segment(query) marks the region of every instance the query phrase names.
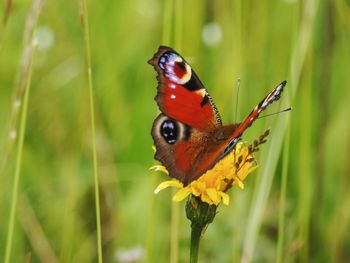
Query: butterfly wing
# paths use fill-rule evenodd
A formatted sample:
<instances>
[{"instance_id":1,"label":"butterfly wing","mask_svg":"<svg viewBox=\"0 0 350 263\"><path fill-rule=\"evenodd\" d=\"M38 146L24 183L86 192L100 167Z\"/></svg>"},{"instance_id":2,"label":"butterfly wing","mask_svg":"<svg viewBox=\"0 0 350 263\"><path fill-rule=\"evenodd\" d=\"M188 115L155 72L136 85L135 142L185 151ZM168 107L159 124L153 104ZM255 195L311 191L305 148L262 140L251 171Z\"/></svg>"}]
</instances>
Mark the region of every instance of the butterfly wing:
<instances>
[{"instance_id":1,"label":"butterfly wing","mask_svg":"<svg viewBox=\"0 0 350 263\"><path fill-rule=\"evenodd\" d=\"M154 121L151 133L156 147L155 159L159 160L167 169L169 171L169 175L179 180L185 185L197 178L199 175L193 173L193 167L202 160L203 153L206 152L207 144L208 146L210 136L207 136L207 133L191 127L183 123L170 118L167 116L161 113Z\"/></svg>"},{"instance_id":2,"label":"butterfly wing","mask_svg":"<svg viewBox=\"0 0 350 263\"><path fill-rule=\"evenodd\" d=\"M154 67L157 72L158 87L157 88L158 92L155 98L161 111L171 118L198 130L210 132L214 129L222 126L221 118L211 98L196 74L185 60L175 51L168 47L160 46L158 50L148 62Z\"/></svg>"},{"instance_id":3,"label":"butterfly wing","mask_svg":"<svg viewBox=\"0 0 350 263\"><path fill-rule=\"evenodd\" d=\"M162 114L155 121L152 131L152 135L154 139L157 151L155 157L165 165L169 172L170 176L176 178L186 185L199 177L208 170L215 166L216 163L233 150L242 135L249 126L258 118L260 113L269 105L273 102L278 100L287 82L284 81L268 94L252 111L242 123L227 125L220 127L213 132L209 133L204 133L198 129L193 129L186 125L178 122L178 125L183 125L182 128L178 128L177 137L175 143L167 143L162 132L161 125L168 117Z\"/></svg>"},{"instance_id":4,"label":"butterfly wing","mask_svg":"<svg viewBox=\"0 0 350 263\"><path fill-rule=\"evenodd\" d=\"M208 93L195 73L184 59L176 52L172 48L161 46L152 59L148 61L154 67L157 72L158 88L157 96L155 98L162 113L156 119L153 124L152 131L152 135L156 148L155 158L161 162L168 170L170 176L176 178L186 185L199 177L208 170L212 168L217 162L231 151L240 139L243 133L258 117L261 112L270 104L274 101L278 100L286 82L282 82L279 86L272 91L259 103L242 123L238 125L231 125L223 126L218 112Z\"/></svg>"},{"instance_id":5,"label":"butterfly wing","mask_svg":"<svg viewBox=\"0 0 350 263\"><path fill-rule=\"evenodd\" d=\"M251 126L254 121L258 118L260 113L269 105L280 98L280 96L287 82L285 80L274 89L254 108L244 121L234 128L230 136L222 142L219 146L214 147L209 147L207 152L202 156L201 160L198 164L194 169L193 173L198 174L202 174L206 171L210 169L221 159L233 150L236 145L247 128ZM226 127L224 126L222 129Z\"/></svg>"}]
</instances>

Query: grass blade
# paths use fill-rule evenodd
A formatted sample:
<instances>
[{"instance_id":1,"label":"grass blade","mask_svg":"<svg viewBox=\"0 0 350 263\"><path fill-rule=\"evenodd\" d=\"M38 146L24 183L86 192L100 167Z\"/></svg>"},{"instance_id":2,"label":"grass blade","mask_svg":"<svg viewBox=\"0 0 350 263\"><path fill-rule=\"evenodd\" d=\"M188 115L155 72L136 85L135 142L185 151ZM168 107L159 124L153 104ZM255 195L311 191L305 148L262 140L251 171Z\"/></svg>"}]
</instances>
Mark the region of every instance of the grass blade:
<instances>
[{"instance_id":1,"label":"grass blade","mask_svg":"<svg viewBox=\"0 0 350 263\"><path fill-rule=\"evenodd\" d=\"M91 59L90 38L89 33L88 12L86 0L82 0L82 18L84 30L84 37L86 56L87 69L88 79L89 99L90 109L90 115L92 136L93 156L93 170L94 176L95 196L96 218L97 240L98 262L101 263L103 262L102 251L102 241L101 226L100 203L99 186L98 167L97 160L96 137L95 125L94 108L94 98L93 89L92 74Z\"/></svg>"},{"instance_id":2,"label":"grass blade","mask_svg":"<svg viewBox=\"0 0 350 263\"><path fill-rule=\"evenodd\" d=\"M288 174L289 156L290 134L290 128L288 125L287 130L287 134L284 146L283 160L282 175L280 195L279 212L278 233L277 254L276 259L276 263L280 263L284 262L283 259L284 240L285 232L285 207L287 192L287 180Z\"/></svg>"},{"instance_id":3,"label":"grass blade","mask_svg":"<svg viewBox=\"0 0 350 263\"><path fill-rule=\"evenodd\" d=\"M22 154L25 131L27 116L27 112L29 95L31 80L32 71L33 57L32 57L29 64L28 73L27 85L24 91L24 96L19 129L19 138L17 147L17 151L15 169L14 182L12 190L11 205L9 221L9 225L7 235L5 252L4 263L9 263L11 255L12 245L14 227L15 215L17 206L18 192L20 178L21 166Z\"/></svg>"},{"instance_id":4,"label":"grass blade","mask_svg":"<svg viewBox=\"0 0 350 263\"><path fill-rule=\"evenodd\" d=\"M288 122L289 116L278 119L275 129L274 137L265 156L276 156L273 158L268 158L262 161L264 164L264 168L259 176L261 179L253 198L253 204L251 208L243 249L243 254L241 262L250 262L252 259L258 234L261 224L264 210L266 206L268 197L271 189L273 177L276 169L278 157L282 146L284 136ZM298 38L292 54L289 88L291 95L291 100L287 95L282 108L289 106L289 101L293 101L296 94L297 88L300 78L301 72L312 35L315 17L318 4L317 0L304 2L304 11Z\"/></svg>"}]
</instances>

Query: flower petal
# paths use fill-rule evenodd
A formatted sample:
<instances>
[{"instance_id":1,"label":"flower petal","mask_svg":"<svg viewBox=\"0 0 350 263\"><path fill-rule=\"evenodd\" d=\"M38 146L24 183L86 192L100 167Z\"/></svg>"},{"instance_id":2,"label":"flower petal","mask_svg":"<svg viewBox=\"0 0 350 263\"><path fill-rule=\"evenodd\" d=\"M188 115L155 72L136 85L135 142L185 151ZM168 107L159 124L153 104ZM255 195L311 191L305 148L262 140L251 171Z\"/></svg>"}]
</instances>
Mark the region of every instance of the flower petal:
<instances>
[{"instance_id":1,"label":"flower petal","mask_svg":"<svg viewBox=\"0 0 350 263\"><path fill-rule=\"evenodd\" d=\"M226 205L230 204L229 203L229 195L223 192L219 192L219 194L222 198L223 203Z\"/></svg>"},{"instance_id":2,"label":"flower petal","mask_svg":"<svg viewBox=\"0 0 350 263\"><path fill-rule=\"evenodd\" d=\"M173 196L172 200L177 202L181 201L187 197L191 192L191 189L186 187L181 189Z\"/></svg>"},{"instance_id":3,"label":"flower petal","mask_svg":"<svg viewBox=\"0 0 350 263\"><path fill-rule=\"evenodd\" d=\"M155 189L154 193L157 194L162 190L169 187L181 188L183 187L182 183L177 180L171 180L169 181L165 181L159 184L157 188Z\"/></svg>"},{"instance_id":4,"label":"flower petal","mask_svg":"<svg viewBox=\"0 0 350 263\"><path fill-rule=\"evenodd\" d=\"M220 202L221 198L218 194L218 191L214 188L210 188L206 190L207 193L209 197L213 202L214 203L216 204Z\"/></svg>"},{"instance_id":5,"label":"flower petal","mask_svg":"<svg viewBox=\"0 0 350 263\"><path fill-rule=\"evenodd\" d=\"M149 170L154 171L159 171L164 173L168 175L169 175L169 173L165 167L161 165L154 165L150 167Z\"/></svg>"},{"instance_id":6,"label":"flower petal","mask_svg":"<svg viewBox=\"0 0 350 263\"><path fill-rule=\"evenodd\" d=\"M205 186L204 182L197 180L193 182L192 182L190 186L191 188L192 193L196 196L198 196L205 190Z\"/></svg>"},{"instance_id":7,"label":"flower petal","mask_svg":"<svg viewBox=\"0 0 350 263\"><path fill-rule=\"evenodd\" d=\"M235 183L237 184L239 188L243 190L244 188L244 184L243 183L238 176L235 178Z\"/></svg>"},{"instance_id":8,"label":"flower petal","mask_svg":"<svg viewBox=\"0 0 350 263\"><path fill-rule=\"evenodd\" d=\"M152 145L152 149L154 153L156 152L156 148L155 145Z\"/></svg>"},{"instance_id":9,"label":"flower petal","mask_svg":"<svg viewBox=\"0 0 350 263\"><path fill-rule=\"evenodd\" d=\"M207 203L211 205L212 204L214 204L212 200L210 198L206 192L204 192L203 194L202 192L201 199L202 201Z\"/></svg>"},{"instance_id":10,"label":"flower petal","mask_svg":"<svg viewBox=\"0 0 350 263\"><path fill-rule=\"evenodd\" d=\"M254 171L258 168L258 165L256 165L252 166L248 171L247 174L248 174Z\"/></svg>"}]
</instances>

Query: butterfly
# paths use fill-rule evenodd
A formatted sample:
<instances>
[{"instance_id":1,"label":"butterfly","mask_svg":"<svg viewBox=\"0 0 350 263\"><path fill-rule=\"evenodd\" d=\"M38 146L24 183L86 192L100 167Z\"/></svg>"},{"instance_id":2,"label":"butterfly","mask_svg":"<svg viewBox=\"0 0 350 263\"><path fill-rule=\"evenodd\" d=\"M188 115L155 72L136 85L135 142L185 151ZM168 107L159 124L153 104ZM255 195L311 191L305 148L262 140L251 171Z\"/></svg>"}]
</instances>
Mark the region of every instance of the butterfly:
<instances>
[{"instance_id":1,"label":"butterfly","mask_svg":"<svg viewBox=\"0 0 350 263\"><path fill-rule=\"evenodd\" d=\"M179 180L185 186L198 178L208 170L214 167L216 163L232 151L244 132L258 117L261 112L271 103L278 100L287 82L285 80L274 89L255 107L244 121L237 124L223 125L218 111L211 97L194 71L181 55L169 47L160 46L158 50L148 62L156 69L158 85L155 99L161 112L154 121L151 132L156 150L155 159L159 161L166 167L170 176Z\"/></svg>"}]
</instances>

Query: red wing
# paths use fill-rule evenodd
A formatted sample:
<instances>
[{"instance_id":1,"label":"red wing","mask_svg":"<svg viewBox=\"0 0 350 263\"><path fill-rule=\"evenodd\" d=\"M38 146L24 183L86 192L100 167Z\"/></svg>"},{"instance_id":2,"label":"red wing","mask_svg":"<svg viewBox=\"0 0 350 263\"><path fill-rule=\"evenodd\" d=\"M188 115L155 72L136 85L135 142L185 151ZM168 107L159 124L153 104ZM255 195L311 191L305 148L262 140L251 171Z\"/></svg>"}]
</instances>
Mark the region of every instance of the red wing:
<instances>
[{"instance_id":1,"label":"red wing","mask_svg":"<svg viewBox=\"0 0 350 263\"><path fill-rule=\"evenodd\" d=\"M199 161L205 151L208 144L208 137L206 132L202 132L196 129L194 129L178 121L174 120L163 114L160 114L154 121L151 133L156 147L155 159L159 160L167 169L169 171L169 175L179 180L185 185L197 178L199 175L192 173L193 169L193 165ZM196 178L192 176L197 176Z\"/></svg>"},{"instance_id":2,"label":"red wing","mask_svg":"<svg viewBox=\"0 0 350 263\"><path fill-rule=\"evenodd\" d=\"M266 96L252 111L248 116L233 132L231 136L218 146L211 149L209 146L207 152L201 156L201 161L196 166L192 172L192 173L197 174L202 174L213 167L216 163L230 152L235 146L240 139L245 130L258 118L260 113L271 103L278 100L287 82L285 80L279 85ZM225 128L226 126L222 127Z\"/></svg>"},{"instance_id":3,"label":"red wing","mask_svg":"<svg viewBox=\"0 0 350 263\"><path fill-rule=\"evenodd\" d=\"M155 98L161 111L165 114L173 119L181 122L193 128L203 131L209 131L222 126L221 119L215 106L209 95L201 82L195 73L183 58L176 52L172 48L161 46L155 55L147 62L154 67L157 72L158 88L158 92Z\"/></svg>"}]
</instances>

